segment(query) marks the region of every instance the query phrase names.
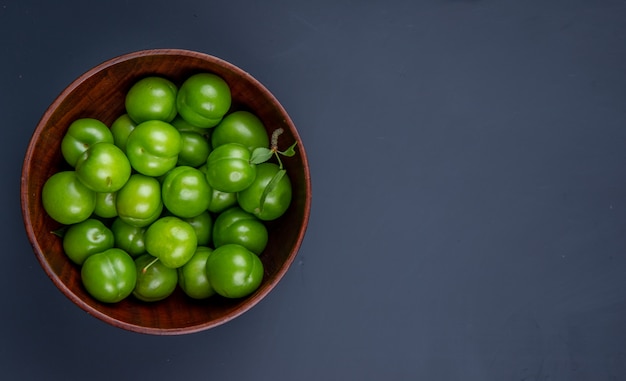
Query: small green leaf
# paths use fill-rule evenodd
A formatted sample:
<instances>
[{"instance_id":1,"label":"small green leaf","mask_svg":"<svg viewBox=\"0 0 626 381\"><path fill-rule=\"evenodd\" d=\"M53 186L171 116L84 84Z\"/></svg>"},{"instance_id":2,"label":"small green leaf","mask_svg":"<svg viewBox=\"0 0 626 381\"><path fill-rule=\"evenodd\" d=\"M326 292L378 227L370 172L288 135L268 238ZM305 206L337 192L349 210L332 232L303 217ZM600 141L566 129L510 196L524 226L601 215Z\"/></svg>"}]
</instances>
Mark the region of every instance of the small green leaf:
<instances>
[{"instance_id":1,"label":"small green leaf","mask_svg":"<svg viewBox=\"0 0 626 381\"><path fill-rule=\"evenodd\" d=\"M260 199L260 208L262 212L264 205L264 204L267 197L269 193L275 189L279 181L283 178L286 173L286 170L280 169L274 176L270 181L263 191L263 192Z\"/></svg>"},{"instance_id":2,"label":"small green leaf","mask_svg":"<svg viewBox=\"0 0 626 381\"><path fill-rule=\"evenodd\" d=\"M296 144L297 146L297 141L290 146L290 147L284 151L281 151L280 154L282 154L284 156L291 157L295 155L296 154L295 150Z\"/></svg>"},{"instance_id":3,"label":"small green leaf","mask_svg":"<svg viewBox=\"0 0 626 381\"><path fill-rule=\"evenodd\" d=\"M251 154L250 163L255 164L260 164L267 161L268 160L272 157L273 153L270 149L263 147L256 147Z\"/></svg>"}]
</instances>

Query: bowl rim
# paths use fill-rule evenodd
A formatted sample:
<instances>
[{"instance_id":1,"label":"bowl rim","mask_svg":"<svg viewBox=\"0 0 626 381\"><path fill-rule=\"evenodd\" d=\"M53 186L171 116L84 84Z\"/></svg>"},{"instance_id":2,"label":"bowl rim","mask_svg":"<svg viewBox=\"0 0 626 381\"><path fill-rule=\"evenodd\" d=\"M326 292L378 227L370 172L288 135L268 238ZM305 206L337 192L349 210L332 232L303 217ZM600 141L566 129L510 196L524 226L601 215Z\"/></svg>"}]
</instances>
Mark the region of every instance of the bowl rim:
<instances>
[{"instance_id":1,"label":"bowl rim","mask_svg":"<svg viewBox=\"0 0 626 381\"><path fill-rule=\"evenodd\" d=\"M238 317L256 305L272 291L288 271L298 253L304 239L310 216L312 193L310 170L304 145L291 118L281 103L263 84L246 71L227 61L216 56L192 50L173 48L145 49L118 55L94 66L77 77L58 94L39 119L28 143L22 166L20 186L20 195L22 218L28 239L38 261L46 274L61 292L85 312L112 326L141 334L164 335L175 335L195 333L219 326ZM291 129L298 142L298 148L304 172L304 208L302 224L291 250L285 261L281 263L272 279L264 284L263 288L247 298L246 302L223 317L206 322L185 327L165 328L142 326L117 319L93 307L84 301L57 277L44 255L44 250L37 239L29 213L30 205L27 192L30 173L30 163L33 159L35 144L40 138L48 121L65 98L96 73L123 62L148 56L182 56L200 59L225 68L257 87L274 105Z\"/></svg>"}]
</instances>

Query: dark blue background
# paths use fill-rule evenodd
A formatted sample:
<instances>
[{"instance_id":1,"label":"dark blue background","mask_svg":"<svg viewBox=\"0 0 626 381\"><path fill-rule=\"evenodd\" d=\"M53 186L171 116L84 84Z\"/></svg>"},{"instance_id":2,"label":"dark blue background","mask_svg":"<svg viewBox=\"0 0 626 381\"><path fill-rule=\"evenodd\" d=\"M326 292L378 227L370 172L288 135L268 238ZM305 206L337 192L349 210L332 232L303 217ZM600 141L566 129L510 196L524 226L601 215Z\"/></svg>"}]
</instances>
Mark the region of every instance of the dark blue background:
<instances>
[{"instance_id":1,"label":"dark blue background","mask_svg":"<svg viewBox=\"0 0 626 381\"><path fill-rule=\"evenodd\" d=\"M626 1L606 0L246 1L65 1L0 1L0 87L2 198L0 369L3 379L92 380L126 379L301 380L626 380ZM147 48L185 48L212 54L243 68L265 84L285 106L298 128L310 160L314 197L309 228L299 254L285 278L266 299L244 315L218 328L187 336L157 337L122 331L89 316L58 292L38 264L23 230L19 201L20 165L33 129L50 102L77 76L110 57Z\"/></svg>"}]
</instances>

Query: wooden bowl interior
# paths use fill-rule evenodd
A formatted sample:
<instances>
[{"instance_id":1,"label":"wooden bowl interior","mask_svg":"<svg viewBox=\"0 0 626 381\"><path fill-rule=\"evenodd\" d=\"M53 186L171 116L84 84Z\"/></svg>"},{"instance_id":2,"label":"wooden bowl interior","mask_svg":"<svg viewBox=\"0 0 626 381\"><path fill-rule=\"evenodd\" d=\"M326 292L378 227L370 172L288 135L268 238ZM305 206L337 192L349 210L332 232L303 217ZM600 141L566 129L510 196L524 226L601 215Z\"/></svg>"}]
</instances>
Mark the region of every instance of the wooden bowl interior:
<instances>
[{"instance_id":1,"label":"wooden bowl interior","mask_svg":"<svg viewBox=\"0 0 626 381\"><path fill-rule=\"evenodd\" d=\"M210 328L230 320L254 306L274 287L290 266L302 242L308 221L310 205L310 177L304 147L293 123L283 108L268 90L244 71L222 60L205 54L182 50L150 50L133 53L112 59L87 72L65 89L44 114L31 139L23 165L21 199L25 227L35 253L44 270L58 288L83 310L112 325L129 330L149 334L177 334L194 332ZM270 236L267 248L261 256L265 269L263 283L255 293L244 299L233 300L217 297L199 301L186 297L178 288L173 295L162 301L154 303L143 303L132 297L116 304L101 304L85 292L80 279L80 268L69 261L63 252L61 239L50 232L62 227L46 215L41 202L41 190L44 183L52 174L64 169L69 169L60 152L61 140L70 123L76 119L86 117L96 118L109 125L124 112L124 96L132 84L141 78L152 75L164 76L178 85L191 74L207 71L218 74L230 84L233 98L232 110L245 109L254 112L263 122L269 134L281 126L285 131L278 141L288 144L298 140L297 155L282 161L293 185L293 202L284 216L268 224Z\"/></svg>"}]
</instances>

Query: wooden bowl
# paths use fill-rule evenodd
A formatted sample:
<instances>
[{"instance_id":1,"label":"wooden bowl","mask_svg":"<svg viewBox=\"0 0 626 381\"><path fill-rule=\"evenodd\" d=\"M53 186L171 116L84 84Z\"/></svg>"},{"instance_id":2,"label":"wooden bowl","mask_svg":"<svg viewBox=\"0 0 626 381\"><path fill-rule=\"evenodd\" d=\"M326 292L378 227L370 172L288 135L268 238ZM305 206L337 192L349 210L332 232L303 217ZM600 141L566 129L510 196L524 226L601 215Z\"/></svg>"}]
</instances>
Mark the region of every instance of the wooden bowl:
<instances>
[{"instance_id":1,"label":"wooden bowl","mask_svg":"<svg viewBox=\"0 0 626 381\"><path fill-rule=\"evenodd\" d=\"M89 314L117 327L145 334L168 335L192 333L220 325L244 313L266 296L285 274L296 256L305 234L310 212L311 188L309 169L303 143L291 119L278 101L264 86L243 70L218 58L198 52L174 49L159 49L134 52L111 59L88 71L73 82L60 94L43 115L32 136L24 159L21 182L21 199L24 224L37 259L54 284L73 302ZM62 240L51 232L62 227L47 215L43 208L41 194L43 184L54 173L68 168L61 154L60 146L63 135L73 120L84 117L96 118L109 125L124 112L124 96L132 84L144 76L157 75L166 77L179 85L186 77L198 72L211 72L221 76L230 85L233 99L232 110L245 109L255 113L263 122L270 133L281 126L285 131L278 142L288 145L297 140L297 155L282 160L293 185L293 200L287 212L279 219L268 223L269 241L266 250L260 256L265 268L262 284L255 293L243 299L228 299L217 296L201 301L190 299L179 289L163 301L152 303L140 302L132 296L117 304L107 304L96 301L83 288L80 277L80 268L69 261L62 250Z\"/></svg>"}]
</instances>

